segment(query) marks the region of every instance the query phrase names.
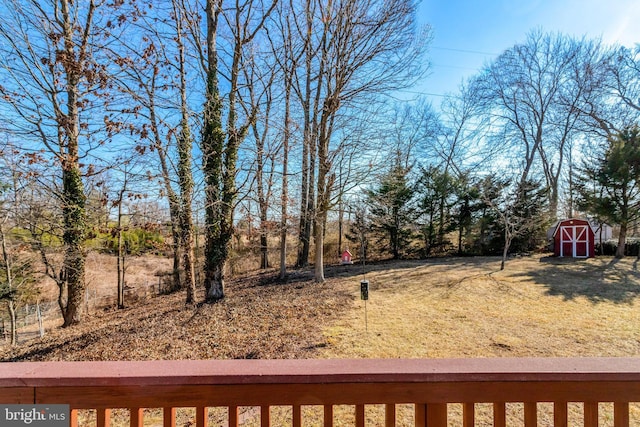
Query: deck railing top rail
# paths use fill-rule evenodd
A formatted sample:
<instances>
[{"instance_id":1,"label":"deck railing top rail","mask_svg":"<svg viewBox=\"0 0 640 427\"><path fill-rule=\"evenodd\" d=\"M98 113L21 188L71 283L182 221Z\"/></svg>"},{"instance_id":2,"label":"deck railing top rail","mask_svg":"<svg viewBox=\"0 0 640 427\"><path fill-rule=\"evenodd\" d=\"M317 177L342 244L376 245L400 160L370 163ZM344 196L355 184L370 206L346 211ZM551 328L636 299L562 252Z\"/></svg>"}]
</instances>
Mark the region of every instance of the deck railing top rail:
<instances>
[{"instance_id":1,"label":"deck railing top rail","mask_svg":"<svg viewBox=\"0 0 640 427\"><path fill-rule=\"evenodd\" d=\"M98 386L209 385L262 384L392 383L476 382L572 382L591 381L640 382L640 358L480 358L476 359L363 359L247 360L192 360L81 362L10 362L0 363L0 388L15 387L79 386L87 385Z\"/></svg>"}]
</instances>

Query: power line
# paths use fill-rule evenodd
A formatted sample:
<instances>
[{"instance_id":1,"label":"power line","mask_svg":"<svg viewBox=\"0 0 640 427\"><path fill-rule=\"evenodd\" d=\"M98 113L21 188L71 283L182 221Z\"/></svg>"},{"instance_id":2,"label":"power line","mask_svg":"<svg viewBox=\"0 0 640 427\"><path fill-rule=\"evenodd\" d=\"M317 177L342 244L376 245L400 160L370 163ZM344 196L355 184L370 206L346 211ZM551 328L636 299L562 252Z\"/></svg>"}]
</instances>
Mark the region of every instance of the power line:
<instances>
[{"instance_id":1,"label":"power line","mask_svg":"<svg viewBox=\"0 0 640 427\"><path fill-rule=\"evenodd\" d=\"M470 71L480 71L476 68L468 67L449 65L445 65L441 64L431 63L430 65L434 67L445 68L458 69Z\"/></svg>"},{"instance_id":2,"label":"power line","mask_svg":"<svg viewBox=\"0 0 640 427\"><path fill-rule=\"evenodd\" d=\"M450 48L445 47L431 46L430 48L432 49L449 51L465 53L484 55L488 55L495 56L499 55L499 53L491 52L487 52L471 50L464 49Z\"/></svg>"}]
</instances>

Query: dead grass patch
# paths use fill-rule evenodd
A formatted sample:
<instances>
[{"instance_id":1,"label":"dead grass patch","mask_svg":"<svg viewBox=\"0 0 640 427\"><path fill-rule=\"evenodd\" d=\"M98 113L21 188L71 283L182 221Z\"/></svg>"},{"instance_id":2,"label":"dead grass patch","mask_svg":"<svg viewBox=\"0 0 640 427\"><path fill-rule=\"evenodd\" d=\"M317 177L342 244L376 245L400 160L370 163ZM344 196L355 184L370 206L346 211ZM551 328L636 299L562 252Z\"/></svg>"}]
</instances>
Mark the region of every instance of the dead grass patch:
<instances>
[{"instance_id":1,"label":"dead grass patch","mask_svg":"<svg viewBox=\"0 0 640 427\"><path fill-rule=\"evenodd\" d=\"M324 357L336 358L351 357L427 358L468 357L637 356L640 352L640 311L638 307L640 292L640 276L635 259L616 260L609 258L582 260L563 260L529 257L511 260L504 271L499 271L499 261L495 258L457 258L407 262L395 269L375 268L365 274L370 283L370 299L367 304L368 328L365 324L365 304L357 298L357 285L352 283L354 305L341 319L325 329L325 335L330 345L322 352ZM343 280L356 283L355 277Z\"/></svg>"}]
</instances>

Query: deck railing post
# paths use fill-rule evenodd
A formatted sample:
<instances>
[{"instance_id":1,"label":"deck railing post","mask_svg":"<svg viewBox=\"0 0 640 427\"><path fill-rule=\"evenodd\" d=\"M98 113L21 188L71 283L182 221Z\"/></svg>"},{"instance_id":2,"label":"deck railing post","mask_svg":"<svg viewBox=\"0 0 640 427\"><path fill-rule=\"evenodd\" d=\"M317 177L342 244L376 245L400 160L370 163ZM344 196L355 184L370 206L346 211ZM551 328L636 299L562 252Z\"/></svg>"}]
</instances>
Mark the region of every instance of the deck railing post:
<instances>
[{"instance_id":1,"label":"deck railing post","mask_svg":"<svg viewBox=\"0 0 640 427\"><path fill-rule=\"evenodd\" d=\"M427 427L447 427L447 404L439 403L433 403L427 405Z\"/></svg>"},{"instance_id":2,"label":"deck railing post","mask_svg":"<svg viewBox=\"0 0 640 427\"><path fill-rule=\"evenodd\" d=\"M494 427L506 427L506 406L504 402L494 402L493 409Z\"/></svg>"},{"instance_id":3,"label":"deck railing post","mask_svg":"<svg viewBox=\"0 0 640 427\"><path fill-rule=\"evenodd\" d=\"M467 402L463 404L463 427L475 427L475 405L476 404Z\"/></svg>"},{"instance_id":4,"label":"deck railing post","mask_svg":"<svg viewBox=\"0 0 640 427\"><path fill-rule=\"evenodd\" d=\"M614 402L614 427L629 427L630 418L629 417L629 402Z\"/></svg>"},{"instance_id":5,"label":"deck railing post","mask_svg":"<svg viewBox=\"0 0 640 427\"><path fill-rule=\"evenodd\" d=\"M176 408L170 407L165 407L163 410L163 427L176 427Z\"/></svg>"},{"instance_id":6,"label":"deck railing post","mask_svg":"<svg viewBox=\"0 0 640 427\"><path fill-rule=\"evenodd\" d=\"M537 402L524 402L524 423L525 427L537 427Z\"/></svg>"},{"instance_id":7,"label":"deck railing post","mask_svg":"<svg viewBox=\"0 0 640 427\"><path fill-rule=\"evenodd\" d=\"M228 411L228 423L229 427L238 427L239 423L238 416L238 407L236 406L229 406Z\"/></svg>"},{"instance_id":8,"label":"deck railing post","mask_svg":"<svg viewBox=\"0 0 640 427\"><path fill-rule=\"evenodd\" d=\"M293 405L292 412L292 416L293 420L292 421L293 427L302 427L302 415L301 406L299 405Z\"/></svg>"},{"instance_id":9,"label":"deck railing post","mask_svg":"<svg viewBox=\"0 0 640 427\"><path fill-rule=\"evenodd\" d=\"M323 416L324 422L324 427L333 427L333 405L324 405L324 412Z\"/></svg>"},{"instance_id":10,"label":"deck railing post","mask_svg":"<svg viewBox=\"0 0 640 427\"><path fill-rule=\"evenodd\" d=\"M130 427L143 427L144 419L144 409L142 408L130 408Z\"/></svg>"},{"instance_id":11,"label":"deck railing post","mask_svg":"<svg viewBox=\"0 0 640 427\"><path fill-rule=\"evenodd\" d=\"M584 427L598 427L598 402L584 402Z\"/></svg>"},{"instance_id":12,"label":"deck railing post","mask_svg":"<svg viewBox=\"0 0 640 427\"><path fill-rule=\"evenodd\" d=\"M202 406L198 406L200 407L196 407L196 427L208 427L208 407Z\"/></svg>"},{"instance_id":13,"label":"deck railing post","mask_svg":"<svg viewBox=\"0 0 640 427\"><path fill-rule=\"evenodd\" d=\"M553 411L554 409L554 427L568 427L568 417L567 402L554 402Z\"/></svg>"},{"instance_id":14,"label":"deck railing post","mask_svg":"<svg viewBox=\"0 0 640 427\"><path fill-rule=\"evenodd\" d=\"M427 418L426 420L427 412L427 406L426 404L416 403L415 406L415 427L426 427L427 425Z\"/></svg>"},{"instance_id":15,"label":"deck railing post","mask_svg":"<svg viewBox=\"0 0 640 427\"><path fill-rule=\"evenodd\" d=\"M388 404L386 405L385 406L385 427L395 427L396 421L396 405L394 404Z\"/></svg>"},{"instance_id":16,"label":"deck railing post","mask_svg":"<svg viewBox=\"0 0 640 427\"><path fill-rule=\"evenodd\" d=\"M260 409L261 427L270 427L271 418L270 417L270 407L266 405L264 405L260 407Z\"/></svg>"},{"instance_id":17,"label":"deck railing post","mask_svg":"<svg viewBox=\"0 0 640 427\"><path fill-rule=\"evenodd\" d=\"M365 427L365 405L359 404L361 405L356 405L355 412L355 423L356 427Z\"/></svg>"},{"instance_id":18,"label":"deck railing post","mask_svg":"<svg viewBox=\"0 0 640 427\"><path fill-rule=\"evenodd\" d=\"M97 410L97 427L110 427L110 422L111 410L102 408Z\"/></svg>"}]
</instances>

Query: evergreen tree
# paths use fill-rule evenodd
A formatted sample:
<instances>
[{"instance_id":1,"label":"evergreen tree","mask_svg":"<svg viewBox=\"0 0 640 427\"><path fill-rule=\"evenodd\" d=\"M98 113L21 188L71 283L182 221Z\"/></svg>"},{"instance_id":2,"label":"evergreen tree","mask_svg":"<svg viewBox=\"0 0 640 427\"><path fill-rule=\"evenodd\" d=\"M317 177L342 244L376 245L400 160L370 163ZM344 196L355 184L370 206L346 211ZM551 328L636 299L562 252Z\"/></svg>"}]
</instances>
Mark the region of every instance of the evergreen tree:
<instances>
[{"instance_id":1,"label":"evergreen tree","mask_svg":"<svg viewBox=\"0 0 640 427\"><path fill-rule=\"evenodd\" d=\"M511 244L511 250L514 252L530 252L542 248L546 243L546 230L551 224L551 219L547 189L540 182L532 181L526 181L517 188L517 198L513 208L514 217L518 218L522 218L521 222L524 226L521 231L516 234Z\"/></svg>"},{"instance_id":2,"label":"evergreen tree","mask_svg":"<svg viewBox=\"0 0 640 427\"><path fill-rule=\"evenodd\" d=\"M498 241L497 236L502 234L502 255L501 270L504 269L506 259L509 252L515 249L519 251L531 251L544 240L546 227L549 222L549 204L546 193L547 189L538 182L526 180L513 187L509 187L509 182L500 180L490 175L483 182L483 199L495 215L496 220L491 226L494 241Z\"/></svg>"},{"instance_id":3,"label":"evergreen tree","mask_svg":"<svg viewBox=\"0 0 640 427\"><path fill-rule=\"evenodd\" d=\"M620 258L625 255L625 249L627 229L632 222L640 219L640 128L633 126L622 131L609 139L607 149L600 156L584 161L581 169L577 188L579 196L578 204L579 208L595 216L619 225L620 229L616 257Z\"/></svg>"},{"instance_id":4,"label":"evergreen tree","mask_svg":"<svg viewBox=\"0 0 640 427\"><path fill-rule=\"evenodd\" d=\"M477 223L478 235L474 245L476 251L484 255L494 255L500 253L503 248L503 242L504 231L500 224L499 215L494 207L501 204L500 200L505 189L509 184L509 180L502 180L494 175L488 175L481 180L478 184L478 190L481 201L480 215Z\"/></svg>"},{"instance_id":5,"label":"evergreen tree","mask_svg":"<svg viewBox=\"0 0 640 427\"><path fill-rule=\"evenodd\" d=\"M421 219L421 229L425 247L425 255L430 255L435 249L443 251L450 242L445 237L456 228L456 222L452 215L452 209L457 202L458 180L446 171L441 171L436 166L432 166L422 170L422 174L417 184L419 196L419 204Z\"/></svg>"},{"instance_id":6,"label":"evergreen tree","mask_svg":"<svg viewBox=\"0 0 640 427\"><path fill-rule=\"evenodd\" d=\"M469 251L472 240L472 234L479 222L478 213L481 212L486 205L481 201L479 185L471 180L466 173L458 180L455 196L457 200L452 213L453 227L457 228L458 237L457 246L457 254L461 255Z\"/></svg>"},{"instance_id":7,"label":"evergreen tree","mask_svg":"<svg viewBox=\"0 0 640 427\"><path fill-rule=\"evenodd\" d=\"M381 243L384 250L389 251L394 259L399 259L406 253L410 243L412 233L409 227L415 219L415 210L413 206L414 190L408 183L408 175L410 168L404 167L398 161L387 174L382 177L379 187L366 193L370 214L372 231L379 233L378 243Z\"/></svg>"}]
</instances>

